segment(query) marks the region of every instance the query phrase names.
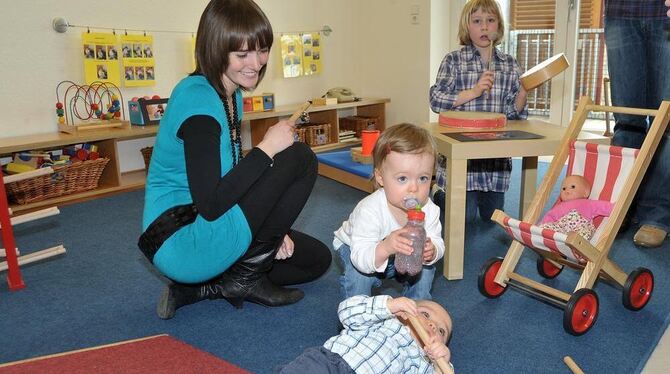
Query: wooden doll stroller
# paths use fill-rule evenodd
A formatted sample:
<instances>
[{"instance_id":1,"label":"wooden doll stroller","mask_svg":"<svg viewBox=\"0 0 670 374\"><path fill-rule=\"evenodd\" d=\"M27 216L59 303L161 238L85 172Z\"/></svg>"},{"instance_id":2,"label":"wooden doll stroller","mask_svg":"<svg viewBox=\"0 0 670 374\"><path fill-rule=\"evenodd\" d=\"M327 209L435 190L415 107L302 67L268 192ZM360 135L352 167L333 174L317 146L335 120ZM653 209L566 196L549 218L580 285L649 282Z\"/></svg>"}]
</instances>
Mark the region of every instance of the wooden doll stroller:
<instances>
[{"instance_id":1,"label":"wooden doll stroller","mask_svg":"<svg viewBox=\"0 0 670 374\"><path fill-rule=\"evenodd\" d=\"M598 316L599 300L592 288L599 277L621 286L623 290L623 305L634 312L641 309L649 302L654 286L653 274L647 269L640 267L627 274L607 256L626 213L670 119L670 101L664 101L658 110L652 110L594 105L589 98L583 96L558 150L532 202L521 221L511 218L497 209L491 217L512 237L513 241L504 258L492 258L485 263L479 274L478 285L480 292L488 298L496 298L502 295L510 285L543 301L564 309L563 328L572 335L582 335L592 327ZM605 200L615 203L610 217L593 222L597 229L589 242L577 233L563 234L534 225L538 220L568 157L567 175L577 174L582 175L592 184L592 190L589 199ZM590 111L596 111L651 116L655 118L640 150L575 141ZM514 272L525 246L538 254L537 269L540 275L546 278L556 278L564 266L583 271L573 293L568 293L527 278Z\"/></svg>"}]
</instances>

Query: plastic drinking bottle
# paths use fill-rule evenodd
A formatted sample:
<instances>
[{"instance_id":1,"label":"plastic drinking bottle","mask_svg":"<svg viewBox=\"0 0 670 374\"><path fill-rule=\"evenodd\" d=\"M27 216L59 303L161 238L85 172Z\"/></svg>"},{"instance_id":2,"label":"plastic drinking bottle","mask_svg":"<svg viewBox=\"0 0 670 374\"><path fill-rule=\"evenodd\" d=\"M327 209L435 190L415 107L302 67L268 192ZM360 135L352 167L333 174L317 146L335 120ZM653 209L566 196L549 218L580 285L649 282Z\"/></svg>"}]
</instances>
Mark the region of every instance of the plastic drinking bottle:
<instances>
[{"instance_id":1,"label":"plastic drinking bottle","mask_svg":"<svg viewBox=\"0 0 670 374\"><path fill-rule=\"evenodd\" d=\"M426 234L424 226L425 213L420 210L413 209L407 211L408 220L405 226L406 232L403 236L412 240L413 251L411 255L408 256L403 254L397 253L395 257L394 265L398 273L403 274L407 274L411 276L417 275L421 272L423 264L423 250L426 239Z\"/></svg>"}]
</instances>

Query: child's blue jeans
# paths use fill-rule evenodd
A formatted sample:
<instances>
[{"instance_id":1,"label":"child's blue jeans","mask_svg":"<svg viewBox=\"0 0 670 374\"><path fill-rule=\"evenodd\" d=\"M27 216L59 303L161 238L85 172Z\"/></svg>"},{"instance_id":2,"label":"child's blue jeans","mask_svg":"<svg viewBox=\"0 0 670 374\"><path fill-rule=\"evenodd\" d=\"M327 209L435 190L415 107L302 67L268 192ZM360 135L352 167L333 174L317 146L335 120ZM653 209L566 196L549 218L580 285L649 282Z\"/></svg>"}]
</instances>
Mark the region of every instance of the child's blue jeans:
<instances>
[{"instance_id":1,"label":"child's blue jeans","mask_svg":"<svg viewBox=\"0 0 670 374\"><path fill-rule=\"evenodd\" d=\"M386 278L394 278L403 284L403 296L416 300L421 299L429 300L432 298L430 293L435 273L435 265L423 266L421 273L414 277L406 277L405 275L397 274L393 262L393 258L390 258L387 267L383 273L364 274L358 271L353 265L351 261L351 250L349 246L344 244L337 250L344 263L344 273L341 277L341 285L344 299L357 295L366 295L371 296L372 288L381 286L382 280Z\"/></svg>"}]
</instances>

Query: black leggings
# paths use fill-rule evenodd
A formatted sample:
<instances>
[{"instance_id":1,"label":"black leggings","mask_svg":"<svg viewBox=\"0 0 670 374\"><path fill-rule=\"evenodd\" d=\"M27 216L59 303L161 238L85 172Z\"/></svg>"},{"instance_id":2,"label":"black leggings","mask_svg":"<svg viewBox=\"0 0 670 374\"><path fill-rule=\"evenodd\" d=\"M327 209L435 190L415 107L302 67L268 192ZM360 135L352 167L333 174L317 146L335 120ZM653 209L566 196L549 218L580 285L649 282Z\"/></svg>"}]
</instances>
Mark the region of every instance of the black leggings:
<instances>
[{"instance_id":1,"label":"black leggings","mask_svg":"<svg viewBox=\"0 0 670 374\"><path fill-rule=\"evenodd\" d=\"M329 267L331 260L330 250L325 244L310 236L296 231L291 232L291 227L304 207L316 181L318 164L314 153L306 144L297 142L285 150L275 155L273 165L249 190L239 203L251 229L254 241L275 241L289 233L295 245L293 256L285 260L275 260L273 268L268 275L275 284L285 285L308 282L321 276Z\"/></svg>"}]
</instances>

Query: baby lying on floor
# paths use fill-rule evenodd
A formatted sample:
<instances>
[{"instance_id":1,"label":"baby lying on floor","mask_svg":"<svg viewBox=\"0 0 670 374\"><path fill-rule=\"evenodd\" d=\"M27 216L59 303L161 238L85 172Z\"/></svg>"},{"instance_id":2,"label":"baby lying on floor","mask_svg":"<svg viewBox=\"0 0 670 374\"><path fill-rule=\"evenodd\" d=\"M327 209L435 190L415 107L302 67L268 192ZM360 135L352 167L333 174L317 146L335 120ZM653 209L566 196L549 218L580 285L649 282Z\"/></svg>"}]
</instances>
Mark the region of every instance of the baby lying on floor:
<instances>
[{"instance_id":1,"label":"baby lying on floor","mask_svg":"<svg viewBox=\"0 0 670 374\"><path fill-rule=\"evenodd\" d=\"M276 368L274 373L287 374L323 373L442 373L429 362L440 358L450 361L450 352L446 345L451 334L452 324L450 316L442 306L432 301L424 300L415 301L406 297L392 298L386 295L371 296L358 295L346 299L339 304L338 315L344 328L339 335L333 337L326 341L323 346L308 348L294 360L286 365ZM432 340L422 347L419 343L418 336L409 323L408 315L416 316Z\"/></svg>"}]
</instances>

